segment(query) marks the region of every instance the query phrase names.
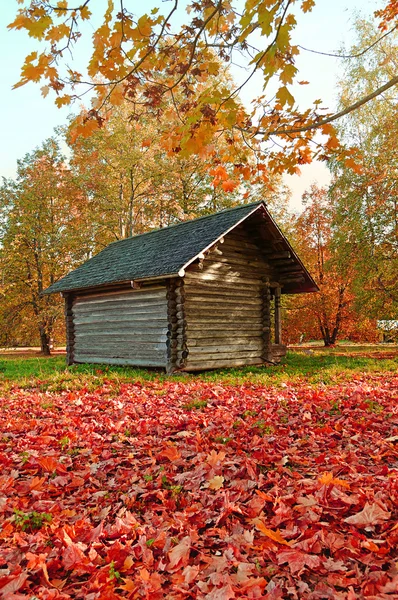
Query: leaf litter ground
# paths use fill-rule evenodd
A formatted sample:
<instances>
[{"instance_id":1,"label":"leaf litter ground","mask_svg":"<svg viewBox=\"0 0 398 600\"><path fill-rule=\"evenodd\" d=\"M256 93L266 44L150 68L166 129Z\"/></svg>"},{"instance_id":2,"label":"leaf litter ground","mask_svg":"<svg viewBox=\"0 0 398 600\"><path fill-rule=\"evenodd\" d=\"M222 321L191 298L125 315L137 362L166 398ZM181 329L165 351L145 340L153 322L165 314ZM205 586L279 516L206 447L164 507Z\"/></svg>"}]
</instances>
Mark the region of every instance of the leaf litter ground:
<instances>
[{"instance_id":1,"label":"leaf litter ground","mask_svg":"<svg viewBox=\"0 0 398 600\"><path fill-rule=\"evenodd\" d=\"M258 384L226 385L195 379L186 382L160 381L115 385L106 382L97 391L45 392L15 388L1 399L0 488L0 599L114 599L120 598L229 600L234 598L293 599L398 599L398 404L398 375L360 375L338 385L313 387L303 382L274 388Z\"/></svg>"}]
</instances>

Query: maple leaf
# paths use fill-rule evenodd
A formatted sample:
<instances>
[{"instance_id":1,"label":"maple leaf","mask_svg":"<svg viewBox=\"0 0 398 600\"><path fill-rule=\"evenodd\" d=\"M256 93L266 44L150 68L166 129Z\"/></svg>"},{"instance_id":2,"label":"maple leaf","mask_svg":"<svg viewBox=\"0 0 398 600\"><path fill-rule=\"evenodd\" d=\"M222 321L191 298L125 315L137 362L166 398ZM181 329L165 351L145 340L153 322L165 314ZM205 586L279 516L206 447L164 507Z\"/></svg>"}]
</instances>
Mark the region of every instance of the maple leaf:
<instances>
[{"instance_id":1,"label":"maple leaf","mask_svg":"<svg viewBox=\"0 0 398 600\"><path fill-rule=\"evenodd\" d=\"M265 526L261 519L255 519L254 523L257 529L266 536L276 542L280 544L290 546L291 544L290 542L284 539L279 530L275 531L270 529Z\"/></svg>"},{"instance_id":2,"label":"maple leaf","mask_svg":"<svg viewBox=\"0 0 398 600\"><path fill-rule=\"evenodd\" d=\"M227 179L227 180L222 182L222 187L225 192L233 192L239 184L235 181L231 179Z\"/></svg>"},{"instance_id":3,"label":"maple leaf","mask_svg":"<svg viewBox=\"0 0 398 600\"><path fill-rule=\"evenodd\" d=\"M185 536L168 554L169 558L169 569L172 569L178 565L182 564L185 566L187 563L190 553L191 544L191 540L189 536Z\"/></svg>"},{"instance_id":4,"label":"maple leaf","mask_svg":"<svg viewBox=\"0 0 398 600\"><path fill-rule=\"evenodd\" d=\"M62 559L64 567L68 570L75 566L75 565L80 563L86 558L84 553L77 543L71 542L65 549L63 552Z\"/></svg>"},{"instance_id":5,"label":"maple leaf","mask_svg":"<svg viewBox=\"0 0 398 600\"><path fill-rule=\"evenodd\" d=\"M176 446L169 446L169 447L162 451L158 456L166 458L172 462L178 460L181 456Z\"/></svg>"},{"instance_id":6,"label":"maple leaf","mask_svg":"<svg viewBox=\"0 0 398 600\"><path fill-rule=\"evenodd\" d=\"M209 480L209 486L208 484L209 489L214 490L218 490L223 487L224 481L224 477L222 476L216 476Z\"/></svg>"},{"instance_id":7,"label":"maple leaf","mask_svg":"<svg viewBox=\"0 0 398 600\"><path fill-rule=\"evenodd\" d=\"M311 11L312 9L315 5L315 0L303 0L301 7L304 13Z\"/></svg>"},{"instance_id":8,"label":"maple leaf","mask_svg":"<svg viewBox=\"0 0 398 600\"><path fill-rule=\"evenodd\" d=\"M380 524L386 521L391 517L391 513L382 509L377 503L369 504L367 501L363 509L363 510L343 520L348 524L355 525L361 528L365 528Z\"/></svg>"},{"instance_id":9,"label":"maple leaf","mask_svg":"<svg viewBox=\"0 0 398 600\"><path fill-rule=\"evenodd\" d=\"M318 479L319 482L323 485L339 485L343 487L350 488L349 484L345 481L334 477L333 473L331 472L324 472Z\"/></svg>"},{"instance_id":10,"label":"maple leaf","mask_svg":"<svg viewBox=\"0 0 398 600\"><path fill-rule=\"evenodd\" d=\"M0 593L2 598L6 599L12 597L11 594L13 594L23 587L25 583L28 578L28 573L20 573L15 576L11 576L11 578L7 578L8 580L0 589Z\"/></svg>"},{"instance_id":11,"label":"maple leaf","mask_svg":"<svg viewBox=\"0 0 398 600\"><path fill-rule=\"evenodd\" d=\"M303 552L293 549L289 550L283 550L278 554L277 558L278 564L288 563L289 568L292 574L298 574L302 573L305 569L307 567L311 569L318 569L321 564L321 560L319 556L307 554Z\"/></svg>"},{"instance_id":12,"label":"maple leaf","mask_svg":"<svg viewBox=\"0 0 398 600\"><path fill-rule=\"evenodd\" d=\"M282 106L286 105L287 104L291 106L291 108L294 104L295 100L292 94L291 94L286 86L281 86L278 90L276 94L276 98Z\"/></svg>"}]
</instances>

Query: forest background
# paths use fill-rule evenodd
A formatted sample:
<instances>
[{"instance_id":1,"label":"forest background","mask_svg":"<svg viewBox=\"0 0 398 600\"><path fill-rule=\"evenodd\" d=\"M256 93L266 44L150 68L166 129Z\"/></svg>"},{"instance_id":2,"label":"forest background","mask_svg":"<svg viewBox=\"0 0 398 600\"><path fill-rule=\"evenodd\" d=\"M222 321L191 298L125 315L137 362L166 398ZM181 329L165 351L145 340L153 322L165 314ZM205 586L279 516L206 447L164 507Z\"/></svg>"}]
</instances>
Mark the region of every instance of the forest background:
<instances>
[{"instance_id":1,"label":"forest background","mask_svg":"<svg viewBox=\"0 0 398 600\"><path fill-rule=\"evenodd\" d=\"M114 101L106 106L106 113L82 107L43 144L19 160L16 178L4 178L0 191L1 261L0 345L39 345L48 353L51 340L63 345L63 301L57 296L41 296L46 287L113 241L246 202L263 199L320 287L320 293L284 299L284 340L290 343L319 338L328 346L340 339L375 341L380 337L376 320L397 320L398 218L397 93L393 86L323 130L327 142L318 135L298 140L296 135L279 140L249 136L238 115L244 110L234 93L234 74L215 53L201 62L185 88L160 100L139 82L135 85L133 97L114 89ZM358 17L355 21L354 44L340 51L341 71L336 87L338 95L337 112L353 105L358 98L369 95L397 74L396 26ZM289 192L284 174L293 174L313 160L323 160L331 174L330 186L311 185L303 197L302 210L297 214L289 210ZM283 86L272 91L276 104L263 120L295 110L295 100L288 88L296 75L293 61L281 61L279 78ZM205 91L221 89L235 99L225 115L235 115L235 122L220 127L210 102L200 105ZM196 132L176 147L167 148L167 140L180 130L181 114ZM59 95L59 81L52 74L49 85L42 88L44 95L55 89L57 105L68 104L73 96ZM39 81L46 72L37 73L33 57L25 66L21 82ZM16 21L16 28L28 28L29 22Z\"/></svg>"}]
</instances>

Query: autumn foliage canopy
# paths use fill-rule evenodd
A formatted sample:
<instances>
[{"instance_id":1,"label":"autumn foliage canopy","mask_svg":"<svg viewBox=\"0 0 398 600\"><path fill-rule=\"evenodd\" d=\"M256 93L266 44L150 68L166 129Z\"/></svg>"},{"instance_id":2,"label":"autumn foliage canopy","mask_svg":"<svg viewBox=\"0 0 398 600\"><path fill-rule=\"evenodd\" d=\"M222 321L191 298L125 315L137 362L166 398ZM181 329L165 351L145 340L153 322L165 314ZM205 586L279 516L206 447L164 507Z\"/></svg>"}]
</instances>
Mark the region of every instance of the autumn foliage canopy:
<instances>
[{"instance_id":1,"label":"autumn foliage canopy","mask_svg":"<svg viewBox=\"0 0 398 600\"><path fill-rule=\"evenodd\" d=\"M97 6L90 0L78 4L65 0L53 4L43 0L19 0L21 6L10 28L24 31L40 42L41 51L34 51L26 57L17 87L31 81L43 83L42 95L54 92L57 106L68 105L88 92L93 94L92 106L75 121L75 135L88 135L102 125L110 108L129 99L132 119L144 110L161 118L167 124L171 103L178 113L179 123L163 131L162 142L169 153L214 153L214 143L220 132L228 132L232 144L238 137L258 149L260 158L272 171L293 173L299 165L336 154L355 167L355 159L341 147L332 122L398 83L398 76L392 77L340 113L331 114L322 108L322 100L317 98L311 106L299 110L294 96L296 84L304 85L309 82L298 80L297 57L302 49L294 40L295 31L315 4L314 0L248 1L242 7L229 0L198 0L182 5L176 0L137 15L130 3L108 1L104 16L100 17ZM397 15L397 1L391 0L376 15L382 32L393 26ZM241 103L239 94L253 78L261 91L247 110ZM81 39L88 37L87 24L92 34L92 54L88 61L71 61L71 56L79 57ZM244 74L240 81L225 83L224 75L234 61L244 67ZM321 146L314 138L318 131L324 135ZM237 163L233 155L225 162Z\"/></svg>"}]
</instances>

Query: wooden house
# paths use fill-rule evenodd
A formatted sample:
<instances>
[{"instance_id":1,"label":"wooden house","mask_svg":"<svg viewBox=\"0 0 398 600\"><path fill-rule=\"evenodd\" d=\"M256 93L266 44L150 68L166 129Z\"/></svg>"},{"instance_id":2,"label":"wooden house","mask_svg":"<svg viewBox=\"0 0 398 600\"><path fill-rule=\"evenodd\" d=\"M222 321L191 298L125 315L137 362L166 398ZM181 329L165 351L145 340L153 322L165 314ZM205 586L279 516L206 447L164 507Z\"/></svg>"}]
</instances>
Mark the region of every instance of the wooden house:
<instances>
[{"instance_id":1,"label":"wooden house","mask_svg":"<svg viewBox=\"0 0 398 600\"><path fill-rule=\"evenodd\" d=\"M245 205L112 243L101 252L48 288L45 293L61 292L64 297L67 331L67 363L98 363L155 367L164 367L169 373L177 370L192 371L212 368L254 365L277 361L286 351L281 338L281 295L317 291L317 286L272 218L263 202Z\"/></svg>"}]
</instances>

